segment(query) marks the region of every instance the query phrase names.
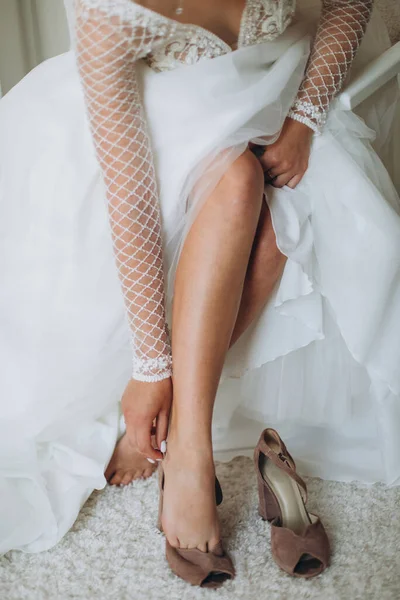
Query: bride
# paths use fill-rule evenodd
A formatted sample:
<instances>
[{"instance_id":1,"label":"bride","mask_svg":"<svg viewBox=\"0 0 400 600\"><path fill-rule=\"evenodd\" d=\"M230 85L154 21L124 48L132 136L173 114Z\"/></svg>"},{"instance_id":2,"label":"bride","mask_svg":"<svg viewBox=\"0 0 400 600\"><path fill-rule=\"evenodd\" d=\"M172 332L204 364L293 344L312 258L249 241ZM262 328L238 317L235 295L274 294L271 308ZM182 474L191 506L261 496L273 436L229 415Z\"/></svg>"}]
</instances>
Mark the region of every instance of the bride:
<instances>
[{"instance_id":1,"label":"bride","mask_svg":"<svg viewBox=\"0 0 400 600\"><path fill-rule=\"evenodd\" d=\"M1 321L1 499L0 550L19 549L33 553L52 547L67 532L92 490L150 475L158 461L163 460L162 521L174 570L188 580L178 563L187 549L218 555L220 533L217 519L211 423L215 404L213 432L222 449L230 435L237 453L246 445L246 431L258 435L266 423L277 425L293 445L307 472L335 479L393 483L399 480L400 236L399 200L389 176L370 144L374 134L355 113L342 113L333 101L346 79L370 19L372 0L325 0L315 37L306 21L297 17L294 0L153 1L111 0L77 0L68 6L74 51L41 64L0 102ZM284 468L300 481L284 445L272 429L262 435L257 451L267 457L276 443L286 458ZM234 576L226 555L219 571ZM127 432L121 436L119 400Z\"/></svg>"}]
</instances>

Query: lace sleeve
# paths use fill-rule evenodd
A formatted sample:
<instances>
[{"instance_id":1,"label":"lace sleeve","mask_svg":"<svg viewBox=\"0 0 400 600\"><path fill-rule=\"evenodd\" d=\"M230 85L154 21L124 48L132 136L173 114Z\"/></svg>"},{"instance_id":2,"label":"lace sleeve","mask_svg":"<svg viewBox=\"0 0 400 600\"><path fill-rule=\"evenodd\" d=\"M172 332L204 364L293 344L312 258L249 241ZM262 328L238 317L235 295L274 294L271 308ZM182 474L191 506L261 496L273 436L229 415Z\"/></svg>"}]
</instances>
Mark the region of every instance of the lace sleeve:
<instances>
[{"instance_id":1,"label":"lace sleeve","mask_svg":"<svg viewBox=\"0 0 400 600\"><path fill-rule=\"evenodd\" d=\"M305 75L297 97L289 113L290 117L306 124L317 133L320 133L325 123L330 102L341 89L363 37L372 11L373 0L323 0L322 12Z\"/></svg>"},{"instance_id":2,"label":"lace sleeve","mask_svg":"<svg viewBox=\"0 0 400 600\"><path fill-rule=\"evenodd\" d=\"M126 17L123 7L134 3L124 0L100 1L92 0L75 0L75 46L78 67L83 86L92 135L106 188L114 251L132 335L133 357L133 378L143 381L158 381L172 375L172 362L169 335L165 314L165 301L161 220L155 173L150 143L135 73L137 59L147 55L154 40L154 32L150 32L143 22L136 23ZM106 10L111 5L113 12Z\"/></svg>"}]
</instances>

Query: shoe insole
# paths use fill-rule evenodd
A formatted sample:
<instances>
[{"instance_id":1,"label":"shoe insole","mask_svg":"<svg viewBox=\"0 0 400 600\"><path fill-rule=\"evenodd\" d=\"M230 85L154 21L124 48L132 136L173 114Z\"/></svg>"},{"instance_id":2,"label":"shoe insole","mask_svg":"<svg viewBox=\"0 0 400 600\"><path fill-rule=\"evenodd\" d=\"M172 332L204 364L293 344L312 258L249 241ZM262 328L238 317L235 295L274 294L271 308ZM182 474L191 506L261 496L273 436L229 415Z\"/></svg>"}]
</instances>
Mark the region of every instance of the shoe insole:
<instances>
[{"instance_id":1,"label":"shoe insole","mask_svg":"<svg viewBox=\"0 0 400 600\"><path fill-rule=\"evenodd\" d=\"M304 530L311 522L297 483L284 471L278 467L264 455L260 455L260 469L263 477L274 493L278 501L281 510L282 518L282 526L292 530L297 534L301 534Z\"/></svg>"}]
</instances>

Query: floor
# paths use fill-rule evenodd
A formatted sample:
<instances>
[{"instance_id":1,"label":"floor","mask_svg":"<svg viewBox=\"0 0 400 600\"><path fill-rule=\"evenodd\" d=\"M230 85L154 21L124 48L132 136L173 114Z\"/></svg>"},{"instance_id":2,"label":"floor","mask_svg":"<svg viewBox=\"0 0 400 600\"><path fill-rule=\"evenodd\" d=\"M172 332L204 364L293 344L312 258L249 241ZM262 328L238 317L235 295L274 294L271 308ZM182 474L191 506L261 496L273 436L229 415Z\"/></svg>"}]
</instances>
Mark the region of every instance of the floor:
<instances>
[{"instance_id":1,"label":"floor","mask_svg":"<svg viewBox=\"0 0 400 600\"><path fill-rule=\"evenodd\" d=\"M269 526L258 517L255 480L251 459L239 456L230 462L218 464L218 473L225 496L220 511L226 546L233 558L237 569L237 578L217 591L194 588L181 581L170 572L164 558L164 538L155 528L157 505L157 483L155 475L150 481L136 483L124 488L108 488L93 494L83 509L73 528L58 546L49 551L36 555L10 553L0 559L0 598L7 600L67 600L71 599L122 600L192 600L214 598L225 600L300 600L307 599L342 600L400 600L400 488L388 488L378 485L370 487L307 479L310 494L309 509L319 513L330 536L333 548L332 566L318 578L309 581L294 579L279 570L272 560L269 547Z\"/></svg>"}]
</instances>

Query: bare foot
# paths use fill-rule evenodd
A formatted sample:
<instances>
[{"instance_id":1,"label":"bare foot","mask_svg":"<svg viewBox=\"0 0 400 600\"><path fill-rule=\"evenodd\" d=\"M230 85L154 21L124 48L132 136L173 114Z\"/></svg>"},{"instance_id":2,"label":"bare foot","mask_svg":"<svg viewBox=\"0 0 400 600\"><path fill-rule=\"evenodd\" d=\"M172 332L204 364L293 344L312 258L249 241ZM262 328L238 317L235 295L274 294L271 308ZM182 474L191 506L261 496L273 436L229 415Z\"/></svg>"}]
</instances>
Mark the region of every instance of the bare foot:
<instances>
[{"instance_id":1,"label":"bare foot","mask_svg":"<svg viewBox=\"0 0 400 600\"><path fill-rule=\"evenodd\" d=\"M167 453L163 465L165 476L162 522L163 530L170 544L174 547L191 549L197 548L204 552L213 550L220 541L220 530L216 506L215 491L215 471L212 452L207 452L203 449L193 450L187 447L183 448L174 447L173 443L169 440Z\"/></svg>"},{"instance_id":2,"label":"bare foot","mask_svg":"<svg viewBox=\"0 0 400 600\"><path fill-rule=\"evenodd\" d=\"M125 434L117 444L109 464L105 472L105 477L110 485L127 485L137 479L145 479L151 476L157 467L149 463L145 457L132 448Z\"/></svg>"}]
</instances>

